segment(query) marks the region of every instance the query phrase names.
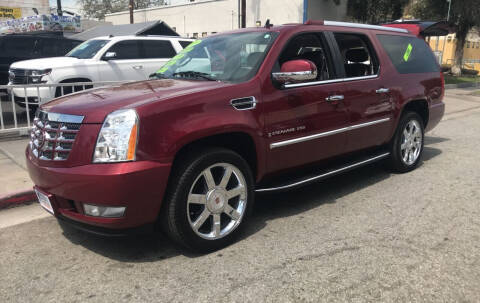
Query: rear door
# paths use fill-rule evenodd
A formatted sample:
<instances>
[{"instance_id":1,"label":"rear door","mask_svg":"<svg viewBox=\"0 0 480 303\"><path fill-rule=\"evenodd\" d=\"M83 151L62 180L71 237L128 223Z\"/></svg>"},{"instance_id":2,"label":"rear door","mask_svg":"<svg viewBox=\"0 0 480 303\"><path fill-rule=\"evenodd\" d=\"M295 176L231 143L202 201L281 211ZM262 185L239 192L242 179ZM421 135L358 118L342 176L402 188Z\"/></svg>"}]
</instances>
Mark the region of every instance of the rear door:
<instances>
[{"instance_id":1,"label":"rear door","mask_svg":"<svg viewBox=\"0 0 480 303\"><path fill-rule=\"evenodd\" d=\"M265 117L266 139L270 150L268 154L267 165L271 172L303 165L341 154L345 151L346 135L344 129L348 123L346 110L342 102L334 101L327 101L327 98L341 94L342 86L341 79L337 78L334 71L330 52L322 32L299 33L289 41L279 57L273 72L279 71L282 64L290 60L299 59L311 60L317 67L319 76L315 80L294 84L288 84L283 87L274 84L274 89L266 88L262 102L264 109Z\"/></svg>"},{"instance_id":2,"label":"rear door","mask_svg":"<svg viewBox=\"0 0 480 303\"><path fill-rule=\"evenodd\" d=\"M177 53L172 44L170 40L156 40L151 39L147 40L141 40L142 54L142 59L139 60L138 63L143 66L142 70L144 74L144 78L147 79L149 75L155 72L163 66L170 58L174 57Z\"/></svg>"},{"instance_id":3,"label":"rear door","mask_svg":"<svg viewBox=\"0 0 480 303\"><path fill-rule=\"evenodd\" d=\"M333 32L332 37L340 55L340 68L343 68L344 78L342 86L343 103L348 113L348 124L346 152L356 151L385 143L389 137L393 121L394 102L389 88L384 81L385 76L382 72L382 65L378 55L373 46L368 35L356 32Z\"/></svg>"}]
</instances>

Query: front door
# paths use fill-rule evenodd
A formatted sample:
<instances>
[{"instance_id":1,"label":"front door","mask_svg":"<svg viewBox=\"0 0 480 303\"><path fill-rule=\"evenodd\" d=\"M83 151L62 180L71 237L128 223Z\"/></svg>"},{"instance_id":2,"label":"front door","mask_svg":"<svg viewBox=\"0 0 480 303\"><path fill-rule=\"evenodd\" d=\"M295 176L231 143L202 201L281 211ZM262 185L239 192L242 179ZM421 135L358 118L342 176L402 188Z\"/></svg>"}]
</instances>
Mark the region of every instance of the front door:
<instances>
[{"instance_id":1,"label":"front door","mask_svg":"<svg viewBox=\"0 0 480 303\"><path fill-rule=\"evenodd\" d=\"M284 85L284 87L273 84L270 92L268 89L263 101L265 116L265 134L269 149L267 165L269 171L277 171L311 163L336 155L343 153L346 142L346 134L341 130L348 124L346 111L342 101L326 101L329 97L341 95L342 82L336 79L332 66L329 52L325 47L326 43L321 33L303 33L291 39L279 58L275 69L279 69L282 64L290 60L299 59L308 59L317 65L318 73L317 79L302 83Z\"/></svg>"},{"instance_id":2,"label":"front door","mask_svg":"<svg viewBox=\"0 0 480 303\"><path fill-rule=\"evenodd\" d=\"M109 48L106 52L115 52L116 57L107 61L106 60L102 60L99 65L99 73L101 81L111 81L134 80L145 80L146 78L143 70L144 66L140 61L142 60L140 40L127 40L118 42Z\"/></svg>"}]
</instances>

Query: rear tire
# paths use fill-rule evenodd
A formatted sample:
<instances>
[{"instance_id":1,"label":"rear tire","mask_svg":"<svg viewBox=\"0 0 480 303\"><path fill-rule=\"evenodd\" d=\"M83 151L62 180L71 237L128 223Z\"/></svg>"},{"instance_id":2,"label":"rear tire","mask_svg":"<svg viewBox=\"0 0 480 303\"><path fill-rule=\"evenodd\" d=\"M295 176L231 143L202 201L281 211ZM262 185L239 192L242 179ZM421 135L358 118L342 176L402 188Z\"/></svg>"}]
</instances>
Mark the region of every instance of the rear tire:
<instances>
[{"instance_id":1,"label":"rear tire","mask_svg":"<svg viewBox=\"0 0 480 303\"><path fill-rule=\"evenodd\" d=\"M394 171L402 173L410 171L416 168L420 161L423 152L424 144L424 127L422 118L415 112L407 112L402 115L393 139L390 145L390 166Z\"/></svg>"},{"instance_id":2,"label":"rear tire","mask_svg":"<svg viewBox=\"0 0 480 303\"><path fill-rule=\"evenodd\" d=\"M160 218L163 229L171 239L193 251L202 252L213 251L225 247L234 241L242 231L251 212L254 202L254 180L248 163L238 154L230 150L218 148L209 148L193 153L178 160L179 165L173 168L172 175L162 209Z\"/></svg>"}]
</instances>

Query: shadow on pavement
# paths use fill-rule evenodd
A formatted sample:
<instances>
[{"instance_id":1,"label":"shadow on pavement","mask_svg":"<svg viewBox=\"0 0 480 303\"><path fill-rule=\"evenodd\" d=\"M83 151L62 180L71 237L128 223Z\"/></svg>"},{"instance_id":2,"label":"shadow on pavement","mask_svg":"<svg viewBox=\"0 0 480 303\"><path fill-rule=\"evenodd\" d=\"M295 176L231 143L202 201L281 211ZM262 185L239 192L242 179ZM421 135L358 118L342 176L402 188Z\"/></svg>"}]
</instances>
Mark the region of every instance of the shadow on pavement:
<instances>
[{"instance_id":1,"label":"shadow on pavement","mask_svg":"<svg viewBox=\"0 0 480 303\"><path fill-rule=\"evenodd\" d=\"M385 166L385 162L379 162L328 179L321 182L312 184L290 191L272 194L257 194L254 210L244 233L239 241L247 238L263 229L269 220L285 217L295 216L328 203L333 203L345 196L389 178L392 174ZM202 254L193 254L179 247L159 232L132 237L118 238L106 238L79 231L67 225L61 224L65 237L70 240L73 244L80 245L92 251L108 258L123 262L153 262L181 255L194 258ZM426 162L441 154L441 150L425 146L422 162ZM432 137L426 137L426 145L447 141L448 139Z\"/></svg>"}]
</instances>

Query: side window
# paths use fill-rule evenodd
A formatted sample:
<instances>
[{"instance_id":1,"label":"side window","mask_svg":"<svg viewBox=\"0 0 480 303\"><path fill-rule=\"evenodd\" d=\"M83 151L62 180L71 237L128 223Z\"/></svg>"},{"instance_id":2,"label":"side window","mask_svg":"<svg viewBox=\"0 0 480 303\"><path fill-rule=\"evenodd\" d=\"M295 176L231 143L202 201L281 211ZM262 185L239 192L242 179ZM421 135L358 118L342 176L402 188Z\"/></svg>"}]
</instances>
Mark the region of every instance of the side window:
<instances>
[{"instance_id":1,"label":"side window","mask_svg":"<svg viewBox=\"0 0 480 303\"><path fill-rule=\"evenodd\" d=\"M365 35L345 33L333 33L342 56L345 72L347 78L354 77L358 77L376 75L379 69L379 65L377 57L369 40Z\"/></svg>"},{"instance_id":2,"label":"side window","mask_svg":"<svg viewBox=\"0 0 480 303\"><path fill-rule=\"evenodd\" d=\"M393 64L399 73L403 74L410 73L416 73L439 72L439 67L433 53L428 46L423 40L414 37L390 35L377 35L378 38Z\"/></svg>"},{"instance_id":3,"label":"side window","mask_svg":"<svg viewBox=\"0 0 480 303\"><path fill-rule=\"evenodd\" d=\"M61 40L57 39L43 38L37 42L37 47L40 48L39 55L39 56L46 57L53 57L58 56L58 48L61 47Z\"/></svg>"},{"instance_id":4,"label":"side window","mask_svg":"<svg viewBox=\"0 0 480 303\"><path fill-rule=\"evenodd\" d=\"M180 40L178 41L183 49L185 48L193 42L194 41L190 41Z\"/></svg>"},{"instance_id":5,"label":"side window","mask_svg":"<svg viewBox=\"0 0 480 303\"><path fill-rule=\"evenodd\" d=\"M138 40L132 40L128 41L121 41L112 46L107 52L115 52L116 54L116 59L118 60L131 59L135 59L142 58L140 50L142 41Z\"/></svg>"},{"instance_id":6,"label":"side window","mask_svg":"<svg viewBox=\"0 0 480 303\"><path fill-rule=\"evenodd\" d=\"M175 56L176 52L173 47L170 41L162 40L143 40L142 42L144 54L143 58L170 58Z\"/></svg>"},{"instance_id":7,"label":"side window","mask_svg":"<svg viewBox=\"0 0 480 303\"><path fill-rule=\"evenodd\" d=\"M28 37L8 37L4 43L4 47L8 56L18 58L31 58L33 50L35 46L35 39Z\"/></svg>"},{"instance_id":8,"label":"side window","mask_svg":"<svg viewBox=\"0 0 480 303\"><path fill-rule=\"evenodd\" d=\"M316 65L318 72L317 79L311 81L319 81L331 79L334 77L332 71L331 61L328 58L324 44L318 34L312 33L307 33L305 34L300 34L289 41L286 47L282 52L276 65L275 69L279 70L283 63L291 60L302 59L310 60Z\"/></svg>"}]
</instances>

